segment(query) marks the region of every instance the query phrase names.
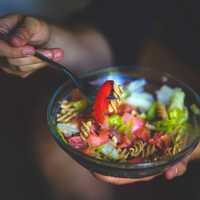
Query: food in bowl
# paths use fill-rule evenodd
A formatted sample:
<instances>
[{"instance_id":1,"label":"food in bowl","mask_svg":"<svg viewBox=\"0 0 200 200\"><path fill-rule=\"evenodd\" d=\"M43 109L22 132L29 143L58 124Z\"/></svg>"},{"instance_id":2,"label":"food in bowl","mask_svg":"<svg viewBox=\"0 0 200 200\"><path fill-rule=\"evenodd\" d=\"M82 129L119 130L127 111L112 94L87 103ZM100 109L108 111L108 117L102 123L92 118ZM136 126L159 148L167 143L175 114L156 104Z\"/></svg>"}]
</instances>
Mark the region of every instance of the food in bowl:
<instances>
[{"instance_id":1,"label":"food in bowl","mask_svg":"<svg viewBox=\"0 0 200 200\"><path fill-rule=\"evenodd\" d=\"M92 103L88 103L86 99L76 88L62 100L59 105L59 110L57 111L56 122L57 132L64 142L70 145L75 149L80 151L85 154L100 160L106 160L114 162L119 162L138 163L155 161L165 159L175 155L181 151L185 146L187 142L191 127L189 119L189 110L198 113L198 108L193 104L191 109L185 105L185 97L186 95L182 89L178 87L172 88L164 83L156 92L148 92L148 85L146 80L142 78L133 80L127 80L124 84L119 84L112 80L106 80L100 87Z\"/></svg>"}]
</instances>

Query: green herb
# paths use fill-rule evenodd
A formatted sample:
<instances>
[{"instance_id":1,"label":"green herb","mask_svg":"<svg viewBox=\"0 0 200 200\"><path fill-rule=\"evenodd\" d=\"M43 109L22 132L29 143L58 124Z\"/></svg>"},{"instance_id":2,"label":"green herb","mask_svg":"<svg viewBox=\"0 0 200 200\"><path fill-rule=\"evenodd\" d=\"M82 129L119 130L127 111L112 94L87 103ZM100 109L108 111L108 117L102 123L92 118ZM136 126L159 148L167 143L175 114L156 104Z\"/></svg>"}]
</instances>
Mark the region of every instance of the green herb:
<instances>
[{"instance_id":1,"label":"green herb","mask_svg":"<svg viewBox=\"0 0 200 200\"><path fill-rule=\"evenodd\" d=\"M115 127L115 128L119 127L123 125L123 121L121 116L119 115L113 115L109 117L108 120L109 125Z\"/></svg>"},{"instance_id":2,"label":"green herb","mask_svg":"<svg viewBox=\"0 0 200 200\"><path fill-rule=\"evenodd\" d=\"M146 116L147 120L151 121L152 120L156 117L157 106L157 102L153 102L148 111L147 110L147 115Z\"/></svg>"},{"instance_id":3,"label":"green herb","mask_svg":"<svg viewBox=\"0 0 200 200\"><path fill-rule=\"evenodd\" d=\"M188 125L187 121L188 119L188 110L186 108L182 109L176 108L178 109L174 109L168 112L169 116L167 119L159 121L155 123L157 131L159 131L167 133L175 133L173 132L180 133L185 133L187 129Z\"/></svg>"}]
</instances>

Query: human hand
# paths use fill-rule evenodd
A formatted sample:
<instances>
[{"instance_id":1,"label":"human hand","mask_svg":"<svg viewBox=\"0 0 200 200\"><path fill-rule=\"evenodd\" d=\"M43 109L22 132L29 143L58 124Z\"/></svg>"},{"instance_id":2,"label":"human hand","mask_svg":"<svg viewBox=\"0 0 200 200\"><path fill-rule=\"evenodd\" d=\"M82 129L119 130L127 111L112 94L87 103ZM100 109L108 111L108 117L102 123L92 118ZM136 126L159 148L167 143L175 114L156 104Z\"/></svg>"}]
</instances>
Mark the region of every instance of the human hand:
<instances>
[{"instance_id":1,"label":"human hand","mask_svg":"<svg viewBox=\"0 0 200 200\"><path fill-rule=\"evenodd\" d=\"M171 180L175 178L176 177L181 176L186 172L188 164L190 161L195 160L200 158L200 145L198 145L194 152L189 156L176 164L165 171L167 172L163 173L167 180ZM142 178L135 179L129 178L120 178L116 177L106 176L100 174L94 173L93 175L98 179L102 181L116 185L120 185L131 184L141 182L146 182L151 180L155 178L159 175Z\"/></svg>"},{"instance_id":2,"label":"human hand","mask_svg":"<svg viewBox=\"0 0 200 200\"><path fill-rule=\"evenodd\" d=\"M155 178L160 175L151 176L143 178L120 178L116 177L106 176L96 173L92 174L98 179L102 181L116 185L120 185L131 184L141 182L146 182L151 180ZM178 176L180 176L184 174L187 168L187 165L189 161L189 158L188 158L181 161L175 165L169 168L164 174L166 178L166 179L170 180Z\"/></svg>"},{"instance_id":3,"label":"human hand","mask_svg":"<svg viewBox=\"0 0 200 200\"><path fill-rule=\"evenodd\" d=\"M63 60L64 54L63 50L58 48L48 49L41 49L49 41L51 33L49 25L43 21L32 17L25 17L24 23L16 31L10 38L8 43L4 41L0 40L0 56L1 60L0 65L0 69L10 74L16 75L22 77L26 77L30 74L39 69L47 65L48 64L33 56L35 52L35 48L39 48L38 50L44 55L55 61ZM0 33L7 34L21 21L22 17L21 15L9 15L0 19Z\"/></svg>"}]
</instances>

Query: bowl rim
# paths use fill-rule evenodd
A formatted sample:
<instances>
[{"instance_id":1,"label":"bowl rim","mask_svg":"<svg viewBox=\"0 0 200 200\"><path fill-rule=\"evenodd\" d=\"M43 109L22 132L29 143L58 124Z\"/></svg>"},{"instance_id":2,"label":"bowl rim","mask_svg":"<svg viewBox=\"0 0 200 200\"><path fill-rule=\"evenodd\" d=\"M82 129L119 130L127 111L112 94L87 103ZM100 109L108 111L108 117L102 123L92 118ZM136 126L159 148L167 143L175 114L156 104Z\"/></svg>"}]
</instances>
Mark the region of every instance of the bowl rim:
<instances>
[{"instance_id":1,"label":"bowl rim","mask_svg":"<svg viewBox=\"0 0 200 200\"><path fill-rule=\"evenodd\" d=\"M61 148L70 155L71 151L72 152L95 164L112 168L131 170L150 169L152 168L166 166L171 163L175 163L181 158L191 153L200 141L200 133L198 137L181 151L169 159L155 161L151 162L135 163L122 163L111 161L101 160L94 157L89 156L76 149L75 149L71 146L63 141L61 139L59 135L54 127L51 122L52 120L51 111L53 107L56 98L67 84L69 84L70 80L64 83L58 87L52 96L48 105L47 110L47 118L48 128L51 134ZM102 69L89 71L80 76L82 78L86 78L101 73L110 72L108 71L114 72L112 71L120 72L120 69L125 70L123 69L127 69L131 67L135 70L151 70L149 71L155 70L149 67L133 66L121 66L117 65ZM187 84L181 80L176 78L168 72L156 70L156 73L162 74L162 76L166 76L171 79L177 82L187 89L194 95L196 100L197 100L198 104L200 104L200 97L194 89L193 89Z\"/></svg>"}]
</instances>

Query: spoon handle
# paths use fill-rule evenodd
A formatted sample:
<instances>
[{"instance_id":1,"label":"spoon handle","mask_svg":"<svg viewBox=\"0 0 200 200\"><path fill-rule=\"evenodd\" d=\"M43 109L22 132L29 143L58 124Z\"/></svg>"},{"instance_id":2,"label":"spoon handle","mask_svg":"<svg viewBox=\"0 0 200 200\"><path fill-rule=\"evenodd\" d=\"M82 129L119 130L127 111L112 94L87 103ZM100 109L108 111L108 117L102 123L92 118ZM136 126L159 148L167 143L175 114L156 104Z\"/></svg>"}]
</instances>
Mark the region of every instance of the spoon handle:
<instances>
[{"instance_id":1,"label":"spoon handle","mask_svg":"<svg viewBox=\"0 0 200 200\"><path fill-rule=\"evenodd\" d=\"M56 70L61 71L65 73L65 75L69 76L69 77L78 88L81 89L83 88L83 85L81 83L82 81L73 73L69 70L63 65L56 62L51 59L50 59L39 52L37 50L34 55L36 57L43 61L47 62L51 68L55 69Z\"/></svg>"}]
</instances>

